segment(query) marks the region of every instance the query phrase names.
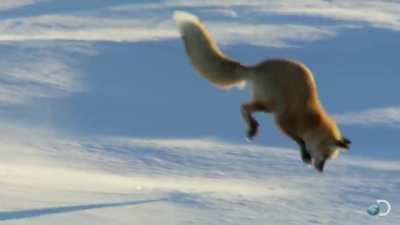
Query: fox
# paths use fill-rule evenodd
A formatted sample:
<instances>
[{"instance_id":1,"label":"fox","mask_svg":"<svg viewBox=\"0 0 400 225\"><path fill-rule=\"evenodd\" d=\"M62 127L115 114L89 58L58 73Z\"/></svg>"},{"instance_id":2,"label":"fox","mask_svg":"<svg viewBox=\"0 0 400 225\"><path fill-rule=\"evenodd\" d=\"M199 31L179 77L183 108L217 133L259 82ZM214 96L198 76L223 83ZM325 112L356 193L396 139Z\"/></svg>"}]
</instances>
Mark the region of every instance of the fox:
<instances>
[{"instance_id":1,"label":"fox","mask_svg":"<svg viewBox=\"0 0 400 225\"><path fill-rule=\"evenodd\" d=\"M246 137L251 141L259 132L259 123L252 115L257 112L270 113L281 130L299 146L301 158L304 163L314 167L318 171L322 173L327 160L336 158L343 149L349 149L351 141L343 136L336 123L326 112L319 98L313 74L307 66L299 62L288 59L268 59L254 65L244 65L224 55L218 46L216 41L198 17L192 14L181 11L177 11L172 14L180 33L187 55L197 72L217 87L226 90L236 86L242 86L247 83L250 87L252 94L251 101L241 104L240 111L247 126Z\"/></svg>"}]
</instances>

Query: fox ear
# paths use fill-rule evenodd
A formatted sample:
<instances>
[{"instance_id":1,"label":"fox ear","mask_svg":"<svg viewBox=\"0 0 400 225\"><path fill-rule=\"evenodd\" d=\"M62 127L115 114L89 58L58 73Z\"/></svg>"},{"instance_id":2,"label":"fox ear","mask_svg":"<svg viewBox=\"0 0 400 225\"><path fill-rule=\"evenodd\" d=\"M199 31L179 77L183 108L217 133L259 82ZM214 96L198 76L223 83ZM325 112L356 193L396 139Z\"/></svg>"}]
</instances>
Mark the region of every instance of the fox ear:
<instances>
[{"instance_id":1,"label":"fox ear","mask_svg":"<svg viewBox=\"0 0 400 225\"><path fill-rule=\"evenodd\" d=\"M337 140L336 145L341 148L349 149L351 142L350 140L346 138L342 138L343 139L338 141Z\"/></svg>"}]
</instances>

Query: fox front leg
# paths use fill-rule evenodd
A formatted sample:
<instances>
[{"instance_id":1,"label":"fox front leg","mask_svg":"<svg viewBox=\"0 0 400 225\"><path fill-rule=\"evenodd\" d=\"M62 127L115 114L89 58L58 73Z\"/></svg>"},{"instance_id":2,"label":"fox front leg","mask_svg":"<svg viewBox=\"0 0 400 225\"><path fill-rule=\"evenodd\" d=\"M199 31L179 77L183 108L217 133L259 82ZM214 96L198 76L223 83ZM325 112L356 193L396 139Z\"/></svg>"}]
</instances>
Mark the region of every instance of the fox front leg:
<instances>
[{"instance_id":1,"label":"fox front leg","mask_svg":"<svg viewBox=\"0 0 400 225\"><path fill-rule=\"evenodd\" d=\"M300 149L301 157L302 161L306 164L310 165L312 161L312 157L308 151L306 147L305 141L301 138L296 135L288 130L287 128L284 132L297 143Z\"/></svg>"},{"instance_id":2,"label":"fox front leg","mask_svg":"<svg viewBox=\"0 0 400 225\"><path fill-rule=\"evenodd\" d=\"M257 112L268 112L268 110L266 106L262 104L256 103L245 103L241 105L241 112L242 116L246 123L248 127L247 134L246 132L246 137L251 140L258 134L259 128L259 124L252 115L252 113Z\"/></svg>"},{"instance_id":3,"label":"fox front leg","mask_svg":"<svg viewBox=\"0 0 400 225\"><path fill-rule=\"evenodd\" d=\"M306 164L311 164L312 158L310 154L306 148L306 146L304 140L300 139L296 139L296 141L298 144L300 148L301 157L303 162Z\"/></svg>"}]
</instances>

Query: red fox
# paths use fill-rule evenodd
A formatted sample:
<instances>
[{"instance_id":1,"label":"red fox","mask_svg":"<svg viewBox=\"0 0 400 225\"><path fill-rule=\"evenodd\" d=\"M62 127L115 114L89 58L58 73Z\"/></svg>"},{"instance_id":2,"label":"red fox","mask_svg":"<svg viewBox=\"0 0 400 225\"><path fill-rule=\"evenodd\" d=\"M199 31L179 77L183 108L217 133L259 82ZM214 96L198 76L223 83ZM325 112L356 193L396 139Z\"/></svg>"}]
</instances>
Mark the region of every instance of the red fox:
<instances>
[{"instance_id":1,"label":"red fox","mask_svg":"<svg viewBox=\"0 0 400 225\"><path fill-rule=\"evenodd\" d=\"M252 93L252 100L241 105L241 114L248 127L247 137L252 140L258 132L259 124L251 114L255 112L263 112L273 114L275 120L282 131L299 145L302 159L304 163L313 165L319 172L323 172L324 166L327 159L334 158L339 155L339 148L348 149L351 141L343 137L334 120L328 116L319 99L312 72L304 64L284 59L277 59L267 60L253 66L246 66L225 56L218 47L216 42L206 28L196 16L185 12L175 12L174 17L181 34L186 51L192 63L201 75L218 87L225 89L238 85L242 85L246 82L251 85Z\"/></svg>"}]
</instances>

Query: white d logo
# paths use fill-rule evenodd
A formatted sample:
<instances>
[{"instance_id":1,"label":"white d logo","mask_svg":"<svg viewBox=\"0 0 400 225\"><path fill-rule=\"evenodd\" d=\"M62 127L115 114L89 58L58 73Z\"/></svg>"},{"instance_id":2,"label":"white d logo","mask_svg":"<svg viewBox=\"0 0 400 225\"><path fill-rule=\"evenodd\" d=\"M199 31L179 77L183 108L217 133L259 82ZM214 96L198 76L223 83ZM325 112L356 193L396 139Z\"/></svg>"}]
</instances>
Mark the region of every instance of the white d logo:
<instances>
[{"instance_id":1,"label":"white d logo","mask_svg":"<svg viewBox=\"0 0 400 225\"><path fill-rule=\"evenodd\" d=\"M386 210L385 212L381 212L377 215L380 216L385 216L389 214L391 210L391 204L386 200L376 200L377 203L380 207L378 208L381 208L382 205L385 205Z\"/></svg>"}]
</instances>

